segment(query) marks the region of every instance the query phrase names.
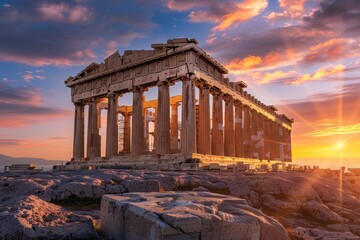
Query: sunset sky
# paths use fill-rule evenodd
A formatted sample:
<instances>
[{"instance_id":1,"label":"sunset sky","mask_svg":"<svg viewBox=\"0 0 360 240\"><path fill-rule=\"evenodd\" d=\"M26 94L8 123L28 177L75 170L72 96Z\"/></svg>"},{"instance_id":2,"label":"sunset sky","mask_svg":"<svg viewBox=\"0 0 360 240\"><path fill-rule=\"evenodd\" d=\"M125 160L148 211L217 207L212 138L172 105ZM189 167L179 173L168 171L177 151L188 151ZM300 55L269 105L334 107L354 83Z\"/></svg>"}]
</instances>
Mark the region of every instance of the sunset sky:
<instances>
[{"instance_id":1,"label":"sunset sky","mask_svg":"<svg viewBox=\"0 0 360 240\"><path fill-rule=\"evenodd\" d=\"M93 61L99 62L118 49L121 55L125 49L150 49L151 43L163 43L170 38L185 37L198 39L200 47L214 57L230 71L229 77L232 81L241 80L248 84L247 91L268 105L276 105L281 112L295 119L292 136L294 162L333 167L341 165L360 167L360 0L243 0L239 1L201 0L167 0L103 1L93 0L51 1L1 1L0 13L0 154L15 156L40 157L49 159L70 160L72 153L73 121L73 105L70 99L70 90L63 84L67 77L75 75Z\"/></svg>"}]
</instances>

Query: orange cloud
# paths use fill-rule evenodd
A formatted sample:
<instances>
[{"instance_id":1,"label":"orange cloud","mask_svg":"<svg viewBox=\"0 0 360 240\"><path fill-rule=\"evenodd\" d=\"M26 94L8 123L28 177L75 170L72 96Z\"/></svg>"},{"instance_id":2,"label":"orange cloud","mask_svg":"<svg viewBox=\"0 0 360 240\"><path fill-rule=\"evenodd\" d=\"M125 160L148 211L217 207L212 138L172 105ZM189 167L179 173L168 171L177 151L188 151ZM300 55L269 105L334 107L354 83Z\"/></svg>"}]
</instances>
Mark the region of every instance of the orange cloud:
<instances>
[{"instance_id":1,"label":"orange cloud","mask_svg":"<svg viewBox=\"0 0 360 240\"><path fill-rule=\"evenodd\" d=\"M265 73L259 81L260 84L265 84L275 80L278 80L283 78L287 78L293 76L297 74L296 71L292 71L284 72L279 70L274 72L269 72Z\"/></svg>"},{"instance_id":2,"label":"orange cloud","mask_svg":"<svg viewBox=\"0 0 360 240\"><path fill-rule=\"evenodd\" d=\"M304 10L304 8L305 0L279 0L279 6L285 10L282 12L272 12L265 17L265 18L269 20L288 19L299 17L303 14Z\"/></svg>"},{"instance_id":3,"label":"orange cloud","mask_svg":"<svg viewBox=\"0 0 360 240\"><path fill-rule=\"evenodd\" d=\"M304 8L305 0L279 0L279 3L280 7L284 8L291 12L300 12L304 10Z\"/></svg>"},{"instance_id":4,"label":"orange cloud","mask_svg":"<svg viewBox=\"0 0 360 240\"><path fill-rule=\"evenodd\" d=\"M268 2L265 0L244 0L244 1L236 4L236 9L231 13L225 15L220 19L220 23L212 29L214 30L212 31L223 31L230 27L234 25L237 25L254 17L258 15L268 6Z\"/></svg>"},{"instance_id":5,"label":"orange cloud","mask_svg":"<svg viewBox=\"0 0 360 240\"><path fill-rule=\"evenodd\" d=\"M229 69L229 70L234 72L239 71L243 71L252 69L256 69L274 67L279 65L280 64L285 63L289 64L291 59L293 58L294 54L292 49L287 49L283 52L274 52L274 51L267 53L264 57L258 56L250 55L242 59L234 58L236 59L231 60L229 64L225 66Z\"/></svg>"},{"instance_id":6,"label":"orange cloud","mask_svg":"<svg viewBox=\"0 0 360 240\"><path fill-rule=\"evenodd\" d=\"M333 67L327 67L321 68L316 72L313 74L305 74L299 77L295 80L290 83L293 85L298 85L304 82L313 81L321 79L321 78L329 76L334 75L341 73L345 70L345 66L341 64Z\"/></svg>"},{"instance_id":7,"label":"orange cloud","mask_svg":"<svg viewBox=\"0 0 360 240\"><path fill-rule=\"evenodd\" d=\"M311 47L310 49L310 53L305 56L302 61L302 62L306 63L323 62L334 60L342 58L348 54L347 48L349 47L349 40L343 39L331 39L327 41Z\"/></svg>"},{"instance_id":8,"label":"orange cloud","mask_svg":"<svg viewBox=\"0 0 360 240\"><path fill-rule=\"evenodd\" d=\"M316 137L323 137L336 135L340 135L353 134L360 133L360 124L353 124L353 125L331 127L329 127L315 131L312 132L306 135Z\"/></svg>"},{"instance_id":9,"label":"orange cloud","mask_svg":"<svg viewBox=\"0 0 360 240\"><path fill-rule=\"evenodd\" d=\"M262 61L261 57L257 56L253 56L251 55L243 59L234 59L226 66L230 71L233 70L245 70L254 68L258 66L262 63Z\"/></svg>"}]
</instances>

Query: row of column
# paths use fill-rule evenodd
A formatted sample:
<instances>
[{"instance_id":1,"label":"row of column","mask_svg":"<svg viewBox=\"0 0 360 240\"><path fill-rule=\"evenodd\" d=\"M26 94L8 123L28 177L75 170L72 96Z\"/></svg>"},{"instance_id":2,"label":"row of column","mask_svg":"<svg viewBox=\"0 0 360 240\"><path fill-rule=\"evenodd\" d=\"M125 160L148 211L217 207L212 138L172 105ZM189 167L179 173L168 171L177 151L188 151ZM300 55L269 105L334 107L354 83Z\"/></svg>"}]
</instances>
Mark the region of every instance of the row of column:
<instances>
[{"instance_id":1,"label":"row of column","mask_svg":"<svg viewBox=\"0 0 360 240\"><path fill-rule=\"evenodd\" d=\"M290 131L274 121L268 118L229 96L213 89L205 83L199 83L199 106L198 125L196 124L195 95L195 81L189 78L184 78L182 88L181 144L180 152L186 154L196 153L260 159L268 159L291 160L291 142ZM155 124L155 148L157 154L169 154L173 150L178 148L178 103L171 106L171 118L170 114L170 101L169 82L159 82L158 87L158 103ZM131 135L131 155L138 156L145 152L143 97L144 88L136 86L133 90L133 110L131 114L124 115L124 152L130 152L130 133ZM118 94L108 94L108 106L106 140L106 156L109 157L118 155ZM89 107L87 150L87 158L100 157L101 140L99 133L100 116L97 107L97 100L93 100L88 103ZM73 158L84 158L84 105L76 102L75 111L74 149ZM212 118L210 111L210 93L213 97L213 105ZM225 103L225 117L223 117L223 99ZM130 116L132 116L132 127L130 131ZM198 135L196 130L198 126Z\"/></svg>"}]
</instances>

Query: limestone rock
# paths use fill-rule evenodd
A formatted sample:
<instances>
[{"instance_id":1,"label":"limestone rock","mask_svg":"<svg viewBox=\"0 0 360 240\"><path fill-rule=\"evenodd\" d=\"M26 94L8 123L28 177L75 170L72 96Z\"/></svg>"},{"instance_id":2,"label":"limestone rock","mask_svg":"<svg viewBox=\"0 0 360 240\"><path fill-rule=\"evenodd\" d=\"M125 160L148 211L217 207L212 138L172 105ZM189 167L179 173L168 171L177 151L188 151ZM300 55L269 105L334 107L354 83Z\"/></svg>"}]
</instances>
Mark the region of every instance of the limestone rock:
<instances>
[{"instance_id":1,"label":"limestone rock","mask_svg":"<svg viewBox=\"0 0 360 240\"><path fill-rule=\"evenodd\" d=\"M261 196L261 200L262 206L266 207L273 210L277 210L281 209L286 210L294 210L298 207L297 204L276 199L274 196L268 194L264 194Z\"/></svg>"},{"instance_id":2,"label":"limestone rock","mask_svg":"<svg viewBox=\"0 0 360 240\"><path fill-rule=\"evenodd\" d=\"M91 218L86 217L69 212L56 205L46 202L35 196L32 195L28 196L21 196L12 198L0 205L0 239L84 239L84 237L88 239L99 239L99 236L93 227L93 223Z\"/></svg>"},{"instance_id":3,"label":"limestone rock","mask_svg":"<svg viewBox=\"0 0 360 240\"><path fill-rule=\"evenodd\" d=\"M344 218L343 218L328 208L328 207L321 203L314 201L310 201L303 204L302 204L301 208L304 213L312 217L313 218L323 222L347 222L348 220Z\"/></svg>"},{"instance_id":4,"label":"limestone rock","mask_svg":"<svg viewBox=\"0 0 360 240\"><path fill-rule=\"evenodd\" d=\"M205 240L208 239L260 239L277 240L288 239L286 231L278 222L259 211L248 206L245 200L233 197L217 194L205 192L168 192L164 193L127 193L122 196L108 195L104 195L102 199L100 216L101 220L101 224L100 229L107 238L114 239L199 239Z\"/></svg>"},{"instance_id":5,"label":"limestone rock","mask_svg":"<svg viewBox=\"0 0 360 240\"><path fill-rule=\"evenodd\" d=\"M160 185L159 181L155 180L126 180L123 182L123 186L130 192L159 192L161 188Z\"/></svg>"},{"instance_id":6,"label":"limestone rock","mask_svg":"<svg viewBox=\"0 0 360 240\"><path fill-rule=\"evenodd\" d=\"M319 239L338 240L359 240L360 238L360 237L353 234L354 233L346 232L330 232L317 229L313 229L309 228L308 229L299 227L294 229L288 230L289 234L290 237L295 239L304 240L315 240Z\"/></svg>"}]
</instances>

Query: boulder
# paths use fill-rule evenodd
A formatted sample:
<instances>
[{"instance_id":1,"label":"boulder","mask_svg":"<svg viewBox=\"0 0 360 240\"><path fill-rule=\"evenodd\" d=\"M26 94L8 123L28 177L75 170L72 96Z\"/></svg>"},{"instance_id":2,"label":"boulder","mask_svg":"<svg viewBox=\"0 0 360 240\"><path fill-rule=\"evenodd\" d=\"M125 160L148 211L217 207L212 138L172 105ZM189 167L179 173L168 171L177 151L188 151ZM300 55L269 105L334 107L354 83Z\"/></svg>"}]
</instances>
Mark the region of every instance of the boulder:
<instances>
[{"instance_id":1,"label":"boulder","mask_svg":"<svg viewBox=\"0 0 360 240\"><path fill-rule=\"evenodd\" d=\"M277 240L288 239L285 229L275 220L265 215L260 211L248 206L245 200L218 194L206 192L176 192L156 193L127 193L122 196L110 195L104 195L101 202L100 221L100 229L106 238L113 239L198 239L206 240L207 239L252 239L250 240L260 239Z\"/></svg>"},{"instance_id":2,"label":"boulder","mask_svg":"<svg viewBox=\"0 0 360 240\"><path fill-rule=\"evenodd\" d=\"M0 205L0 239L74 239L100 239L98 234L95 230L93 226L92 218L76 214L65 210L57 205L46 202L35 196L31 195L27 196L14 197Z\"/></svg>"}]
</instances>

